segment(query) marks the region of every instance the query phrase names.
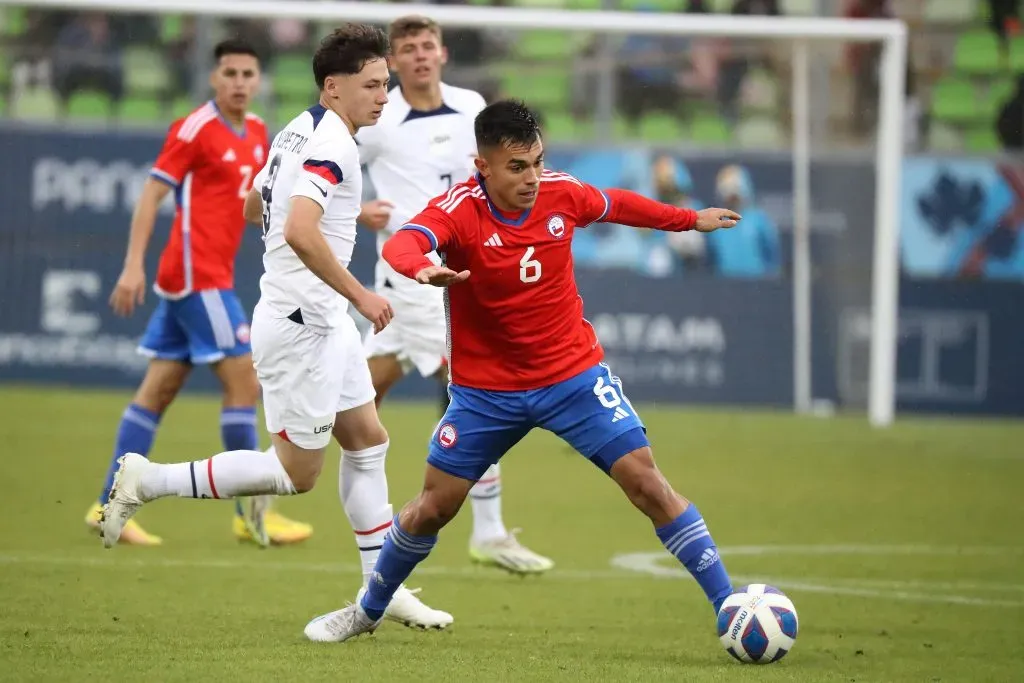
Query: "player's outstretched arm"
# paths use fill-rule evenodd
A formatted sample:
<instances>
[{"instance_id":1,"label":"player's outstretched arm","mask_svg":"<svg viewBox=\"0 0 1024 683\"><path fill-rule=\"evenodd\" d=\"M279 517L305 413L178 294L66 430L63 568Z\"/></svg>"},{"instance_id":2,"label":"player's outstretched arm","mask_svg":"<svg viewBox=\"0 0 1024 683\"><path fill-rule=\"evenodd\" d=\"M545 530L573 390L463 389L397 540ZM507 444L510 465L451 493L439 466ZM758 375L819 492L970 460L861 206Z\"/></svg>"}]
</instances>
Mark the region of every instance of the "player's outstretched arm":
<instances>
[{"instance_id":1,"label":"player's outstretched arm","mask_svg":"<svg viewBox=\"0 0 1024 683\"><path fill-rule=\"evenodd\" d=\"M160 205L171 190L171 186L151 177L146 180L132 215L126 256L122 272L110 297L110 304L117 315L130 316L137 305L143 304L146 284L144 265L146 251L153 232Z\"/></svg>"},{"instance_id":2,"label":"player's outstretched arm","mask_svg":"<svg viewBox=\"0 0 1024 683\"><path fill-rule=\"evenodd\" d=\"M631 191L619 189L610 189L605 192L608 202L608 208L601 220L624 225L670 231L679 231L694 230L701 232L711 232L718 229L734 227L741 219L740 215L728 209L710 208L699 211L676 207L658 202Z\"/></svg>"},{"instance_id":3,"label":"player's outstretched arm","mask_svg":"<svg viewBox=\"0 0 1024 683\"><path fill-rule=\"evenodd\" d=\"M323 211L321 205L312 199L302 196L293 196L283 232L285 241L293 250L306 267L329 286L352 303L361 314L373 323L375 332L379 332L390 323L394 313L388 301L363 287L350 271L339 263L322 233L319 226Z\"/></svg>"},{"instance_id":4,"label":"player's outstretched arm","mask_svg":"<svg viewBox=\"0 0 1024 683\"><path fill-rule=\"evenodd\" d=\"M420 283L443 287L469 279L470 274L468 270L457 272L443 266L437 266L424 255L434 250L434 246L426 235L421 232L413 230L400 230L386 242L382 250L382 258L398 272Z\"/></svg>"}]
</instances>

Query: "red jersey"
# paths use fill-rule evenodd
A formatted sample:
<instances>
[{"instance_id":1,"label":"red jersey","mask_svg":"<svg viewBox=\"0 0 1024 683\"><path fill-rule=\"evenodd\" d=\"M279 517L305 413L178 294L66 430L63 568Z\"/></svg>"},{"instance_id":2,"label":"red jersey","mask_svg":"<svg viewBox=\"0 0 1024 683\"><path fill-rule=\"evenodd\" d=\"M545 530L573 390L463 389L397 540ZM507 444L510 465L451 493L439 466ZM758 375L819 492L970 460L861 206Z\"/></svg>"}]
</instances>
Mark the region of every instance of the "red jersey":
<instances>
[{"instance_id":1,"label":"red jersey","mask_svg":"<svg viewBox=\"0 0 1024 683\"><path fill-rule=\"evenodd\" d=\"M461 386L498 391L521 391L552 385L586 370L603 359L603 350L590 323L583 316L583 302L575 283L571 245L574 230L598 221L616 218L627 224L682 230L694 226L696 212L666 206L621 190L603 192L567 174L548 171L542 173L535 206L514 217L502 214L491 202L477 176L435 199L385 244L383 257L399 272L409 277L430 264L423 254L435 248L443 257L445 266L455 271L470 270L470 280L446 288L450 372L453 382Z\"/></svg>"},{"instance_id":2,"label":"red jersey","mask_svg":"<svg viewBox=\"0 0 1024 683\"><path fill-rule=\"evenodd\" d=\"M175 190L177 208L169 239L162 253L154 287L157 293L167 298L180 298L196 291L233 288L234 261L245 229L245 222L242 214L244 199L252 185L252 179L262 167L269 144L266 125L257 115L247 113L244 132L239 133L223 118L214 102L210 101L171 125L162 150L151 171L153 177L172 186Z\"/></svg>"}]
</instances>

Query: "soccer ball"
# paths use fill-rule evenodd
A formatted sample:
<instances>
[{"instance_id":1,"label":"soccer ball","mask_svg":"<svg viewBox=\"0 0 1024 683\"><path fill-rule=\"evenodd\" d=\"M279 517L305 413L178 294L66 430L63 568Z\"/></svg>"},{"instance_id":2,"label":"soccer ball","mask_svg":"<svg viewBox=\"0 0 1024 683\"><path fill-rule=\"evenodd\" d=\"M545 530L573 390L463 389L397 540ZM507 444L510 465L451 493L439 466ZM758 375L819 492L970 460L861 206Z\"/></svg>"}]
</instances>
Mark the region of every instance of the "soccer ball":
<instances>
[{"instance_id":1,"label":"soccer ball","mask_svg":"<svg viewBox=\"0 0 1024 683\"><path fill-rule=\"evenodd\" d=\"M763 664L771 663L781 659L793 648L798 631L798 616L792 601L778 589L762 584L752 584L738 589L725 600L719 612L717 623L720 641L728 653L741 662Z\"/></svg>"}]
</instances>

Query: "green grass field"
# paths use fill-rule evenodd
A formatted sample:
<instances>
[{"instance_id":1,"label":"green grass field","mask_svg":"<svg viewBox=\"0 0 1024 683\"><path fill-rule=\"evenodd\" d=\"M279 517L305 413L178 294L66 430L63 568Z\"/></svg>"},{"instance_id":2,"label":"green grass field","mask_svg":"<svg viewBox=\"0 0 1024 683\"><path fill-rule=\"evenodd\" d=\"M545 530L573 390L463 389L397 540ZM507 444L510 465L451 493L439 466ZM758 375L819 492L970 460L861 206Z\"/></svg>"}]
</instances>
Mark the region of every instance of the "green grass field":
<instances>
[{"instance_id":1,"label":"green grass field","mask_svg":"<svg viewBox=\"0 0 1024 683\"><path fill-rule=\"evenodd\" d=\"M336 493L337 463L332 456L316 491L280 504L285 513L314 523L317 533L303 546L263 550L234 541L228 502L163 500L142 511L140 521L165 539L164 547L103 549L81 520L98 491L118 418L129 394L7 388L0 391L4 500L0 528L0 680L157 680L720 681L1024 681L1024 448L1024 422L904 421L889 431L872 431L863 418L802 419L780 414L645 409L658 461L676 487L699 504L737 582L766 581L785 589L799 609L801 631L789 657L769 667L741 666L723 652L714 633L713 613L695 583L682 577L645 522L605 477L546 433L534 433L504 461L506 523L523 528L522 541L559 563L548 576L523 579L470 565L466 551L470 523L468 505L412 580L428 603L453 612L457 621L448 632L419 633L388 623L375 634L344 645L313 645L301 636L307 619L351 601L359 584L356 550ZM392 439L388 470L396 508L419 489L426 439L435 422L434 407L394 404L383 411ZM175 405L165 419L152 457L164 461L202 458L220 450L217 401L190 396Z\"/></svg>"}]
</instances>

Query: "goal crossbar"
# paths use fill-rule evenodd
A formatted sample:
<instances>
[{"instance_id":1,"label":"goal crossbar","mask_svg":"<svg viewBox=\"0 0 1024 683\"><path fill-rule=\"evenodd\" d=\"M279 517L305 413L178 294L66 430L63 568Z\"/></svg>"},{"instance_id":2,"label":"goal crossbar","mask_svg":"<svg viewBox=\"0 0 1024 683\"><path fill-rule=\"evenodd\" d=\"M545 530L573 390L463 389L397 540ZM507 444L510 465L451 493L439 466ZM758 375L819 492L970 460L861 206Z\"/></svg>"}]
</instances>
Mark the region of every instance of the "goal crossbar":
<instances>
[{"instance_id":1,"label":"goal crossbar","mask_svg":"<svg viewBox=\"0 0 1024 683\"><path fill-rule=\"evenodd\" d=\"M615 11L576 10L352 2L327 2L312 0L289 0L286 4L276 0L143 0L70 0L0 0L0 6L30 6L37 8L99 10L129 12L192 14L223 17L274 18L285 16L296 19L383 22L411 14L427 15L444 25L467 27L488 25L514 29L570 28L574 31L595 31L607 33L684 34L724 37L773 38L875 42L898 39L906 34L905 24L895 20L859 20L855 22L833 18L801 17L739 17L727 15L692 14L656 14Z\"/></svg>"},{"instance_id":2,"label":"goal crossbar","mask_svg":"<svg viewBox=\"0 0 1024 683\"><path fill-rule=\"evenodd\" d=\"M904 94L907 58L907 28L903 21L809 17L777 17L607 11L575 11L552 9L294 0L36 0L0 0L0 6L28 6L39 8L272 19L284 17L315 21L360 21L380 24L410 14L424 14L447 26L513 29L542 29L613 34L667 34L789 40L793 51L794 197L793 253L794 319L794 405L797 412L810 412L812 401L811 362L811 283L810 238L811 226L808 45L812 40L881 43L879 120L875 154L875 217L872 262L871 328L868 413L872 426L888 426L895 417L899 278L898 237L899 196L903 143Z\"/></svg>"}]
</instances>

